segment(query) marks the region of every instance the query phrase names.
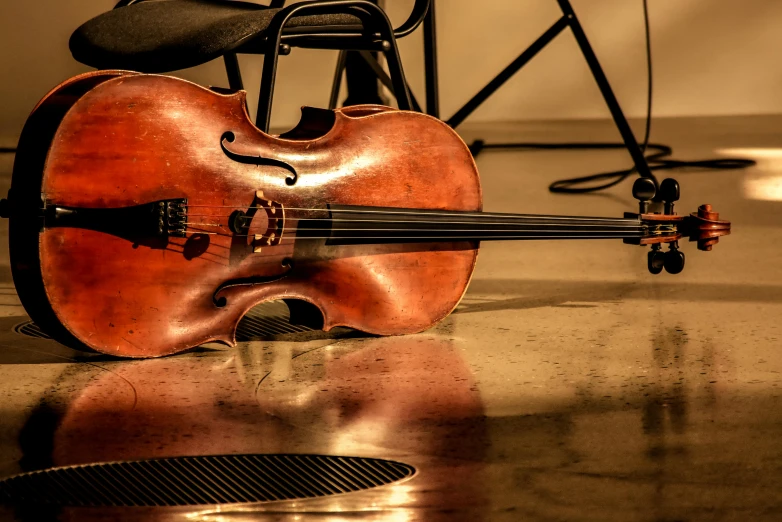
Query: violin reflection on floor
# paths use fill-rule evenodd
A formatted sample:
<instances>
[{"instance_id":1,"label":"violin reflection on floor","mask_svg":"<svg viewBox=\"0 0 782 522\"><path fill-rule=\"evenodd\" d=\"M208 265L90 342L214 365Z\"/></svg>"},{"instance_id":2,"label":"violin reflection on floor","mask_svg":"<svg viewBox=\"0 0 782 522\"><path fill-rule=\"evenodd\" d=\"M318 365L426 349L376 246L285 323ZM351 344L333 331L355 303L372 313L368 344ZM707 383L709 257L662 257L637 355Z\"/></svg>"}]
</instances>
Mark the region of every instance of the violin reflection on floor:
<instances>
[{"instance_id":1,"label":"violin reflection on floor","mask_svg":"<svg viewBox=\"0 0 782 522\"><path fill-rule=\"evenodd\" d=\"M319 340L308 343L274 343L272 348L253 341L236 350L204 351L184 357L101 364L110 372L102 372L76 391L53 430L51 464L56 466L94 462L192 455L251 453L312 453L342 455L377 456L404 461L420 470L411 482L358 494L356 507L366 503L368 496L376 506L400 509L434 501L439 505L477 506L483 502L479 487L487 440L483 407L469 369L451 341L419 336L340 341ZM339 510L351 505L350 497L321 499L318 509ZM72 384L67 377L58 386L66 394Z\"/></svg>"}]
</instances>

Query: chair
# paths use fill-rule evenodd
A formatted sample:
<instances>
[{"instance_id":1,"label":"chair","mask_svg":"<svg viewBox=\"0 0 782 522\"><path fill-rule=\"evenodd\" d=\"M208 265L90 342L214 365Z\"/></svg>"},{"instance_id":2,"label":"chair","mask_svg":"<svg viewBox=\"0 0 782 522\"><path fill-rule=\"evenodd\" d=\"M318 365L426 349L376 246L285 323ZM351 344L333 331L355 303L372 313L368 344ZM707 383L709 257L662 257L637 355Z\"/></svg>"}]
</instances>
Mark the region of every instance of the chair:
<instances>
[{"instance_id":1,"label":"chair","mask_svg":"<svg viewBox=\"0 0 782 522\"><path fill-rule=\"evenodd\" d=\"M430 0L417 0L409 18L395 30L383 10L368 0L310 0L284 7L284 0L273 0L269 7L240 1L208 0L121 0L113 10L91 19L76 30L69 41L74 59L99 69L118 68L150 73L159 73L195 66L222 56L224 60L230 87L242 90L243 84L236 54L264 54L256 123L260 129L268 133L278 57L289 54L292 47L361 51L371 58L370 51L382 52L385 56L390 74L383 78L396 98L400 109L410 110L419 105L411 99L395 40L409 34L421 24L427 12ZM335 77L334 90L340 85Z\"/></svg>"}]
</instances>

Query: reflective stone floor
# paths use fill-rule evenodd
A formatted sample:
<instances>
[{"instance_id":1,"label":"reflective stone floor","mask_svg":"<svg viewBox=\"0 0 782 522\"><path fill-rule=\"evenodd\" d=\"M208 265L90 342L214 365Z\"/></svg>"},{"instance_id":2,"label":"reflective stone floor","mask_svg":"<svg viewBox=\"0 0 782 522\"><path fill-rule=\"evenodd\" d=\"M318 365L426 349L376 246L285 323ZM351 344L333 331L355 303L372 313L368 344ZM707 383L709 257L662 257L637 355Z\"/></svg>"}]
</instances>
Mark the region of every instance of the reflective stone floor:
<instances>
[{"instance_id":1,"label":"reflective stone floor","mask_svg":"<svg viewBox=\"0 0 782 522\"><path fill-rule=\"evenodd\" d=\"M70 508L44 516L69 520L353 520L410 521L462 520L675 521L782 520L782 325L782 132L782 117L656 121L653 139L674 145L678 158L698 158L740 153L760 163L744 171L689 171L675 174L682 185L681 214L708 202L735 226L710 254L684 244L687 260L683 274L651 276L646 270L646 250L616 241L486 243L470 288L456 312L435 328L417 335L378 339L357 334L290 334L271 327L233 350L216 344L165 359L125 361L71 351L49 340L22 336L11 330L27 318L15 294L8 267L5 222L0 228L0 477L59 465L168 456L234 453L311 453L389 458L414 465L419 472L407 481L367 491L304 501L183 508ZM619 216L636 208L628 181L603 194L584 196L551 195L545 187L555 179L626 166L628 159L622 152L487 152L477 159L484 185L486 211ZM465 134L499 140L615 140L616 132L604 121L469 127ZM0 506L0 518L41 520L45 514ZM9 181L12 157L0 156L3 194Z\"/></svg>"}]
</instances>

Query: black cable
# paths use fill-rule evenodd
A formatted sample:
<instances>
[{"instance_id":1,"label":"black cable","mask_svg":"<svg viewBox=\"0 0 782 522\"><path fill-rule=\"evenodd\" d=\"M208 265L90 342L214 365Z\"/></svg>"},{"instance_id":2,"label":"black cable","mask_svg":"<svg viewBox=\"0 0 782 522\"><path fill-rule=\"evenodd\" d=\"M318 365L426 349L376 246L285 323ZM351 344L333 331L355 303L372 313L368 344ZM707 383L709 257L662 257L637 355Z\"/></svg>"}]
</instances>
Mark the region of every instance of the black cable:
<instances>
[{"instance_id":1,"label":"black cable","mask_svg":"<svg viewBox=\"0 0 782 522\"><path fill-rule=\"evenodd\" d=\"M644 21L646 52L647 76L647 105L645 129L645 135L644 140L641 146L642 153L645 153L648 143L650 135L652 107L653 94L652 90L653 84L652 77L653 79L651 53L650 30L648 11L647 0L643 0Z\"/></svg>"},{"instance_id":2,"label":"black cable","mask_svg":"<svg viewBox=\"0 0 782 522\"><path fill-rule=\"evenodd\" d=\"M640 146L644 155L649 149L655 152L644 156L651 171L670 170L682 168L726 169L739 169L755 165L755 161L741 158L727 158L685 161L672 159L663 159L672 154L672 148L664 144L649 143L651 124L653 82L650 31L647 0L643 0L647 71L647 106L644 139ZM634 165L632 168L600 173L555 181L549 185L549 191L556 193L582 194L603 190L619 184L637 171ZM504 144L486 144L481 140L477 140L470 145L470 149L474 156L484 149L537 149L560 150L564 149L589 150L626 149L625 143L607 142L526 143ZM651 179L655 182L655 186L660 187L657 180L652 174ZM595 186L590 183L605 181Z\"/></svg>"},{"instance_id":3,"label":"black cable","mask_svg":"<svg viewBox=\"0 0 782 522\"><path fill-rule=\"evenodd\" d=\"M14 153L16 152L16 148L10 147L0 147L0 153Z\"/></svg>"},{"instance_id":4,"label":"black cable","mask_svg":"<svg viewBox=\"0 0 782 522\"><path fill-rule=\"evenodd\" d=\"M647 104L645 128L644 139L640 146L642 155L646 152L650 136L652 107L653 94L652 90L653 82L651 54L650 30L647 3L647 0L642 0L644 16L645 40L647 75ZM655 177L651 175L656 187L660 187ZM637 168L634 164L633 171L637 172ZM649 160L645 155L644 157L648 164ZM552 190L551 185L548 189ZM669 154L673 151L670 149Z\"/></svg>"}]
</instances>

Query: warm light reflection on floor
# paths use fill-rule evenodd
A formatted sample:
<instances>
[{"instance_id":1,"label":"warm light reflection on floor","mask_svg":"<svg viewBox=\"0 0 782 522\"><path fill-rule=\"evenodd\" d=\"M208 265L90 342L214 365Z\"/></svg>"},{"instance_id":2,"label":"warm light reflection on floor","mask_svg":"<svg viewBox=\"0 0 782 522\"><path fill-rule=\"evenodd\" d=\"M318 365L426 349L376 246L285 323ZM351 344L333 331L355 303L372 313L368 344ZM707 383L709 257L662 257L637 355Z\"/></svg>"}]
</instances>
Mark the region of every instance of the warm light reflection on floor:
<instances>
[{"instance_id":1,"label":"warm light reflection on floor","mask_svg":"<svg viewBox=\"0 0 782 522\"><path fill-rule=\"evenodd\" d=\"M308 453L353 456L382 456L414 465L420 472L398 484L310 499L316 505L289 501L273 502L274 507L253 506L251 510L280 510L294 520L299 510L324 514L323 520L353 520L359 512L362 519L402 522L413 520L422 501L473 506L486 501L474 485L479 484L485 456L486 436L484 409L469 368L450 339L423 335L343 341L327 346L320 340L305 348L287 343L249 343L236 349L205 352L199 356L105 363L106 372L64 374L51 400L59 404L59 420L48 435L50 454L40 456L55 465L166 457L180 455L209 455L235 453ZM214 509L186 511L188 518L195 520L229 520L241 515L249 505L235 505Z\"/></svg>"},{"instance_id":2,"label":"warm light reflection on floor","mask_svg":"<svg viewBox=\"0 0 782 522\"><path fill-rule=\"evenodd\" d=\"M747 199L766 201L782 201L782 148L726 148L715 151L720 155L749 158L754 160L758 163L754 168L748 171L743 180L743 187L744 195Z\"/></svg>"}]
</instances>

